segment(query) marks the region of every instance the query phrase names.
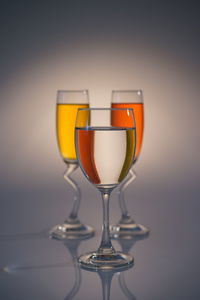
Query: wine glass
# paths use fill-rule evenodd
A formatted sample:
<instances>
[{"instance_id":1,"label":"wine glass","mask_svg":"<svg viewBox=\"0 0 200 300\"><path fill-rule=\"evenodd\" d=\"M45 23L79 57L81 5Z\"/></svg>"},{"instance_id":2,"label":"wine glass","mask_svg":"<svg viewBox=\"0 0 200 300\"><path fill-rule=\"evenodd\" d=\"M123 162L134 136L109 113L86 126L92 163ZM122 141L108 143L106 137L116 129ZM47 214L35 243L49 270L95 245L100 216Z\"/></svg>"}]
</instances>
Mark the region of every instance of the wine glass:
<instances>
[{"instance_id":1,"label":"wine glass","mask_svg":"<svg viewBox=\"0 0 200 300\"><path fill-rule=\"evenodd\" d=\"M89 95L87 90L71 90L73 91L65 90L58 90L57 93L56 118L56 127L58 147L62 158L65 163L67 168L65 174L64 172L64 177L68 184L73 188L75 193L73 206L68 218L64 222L63 224L59 224L53 227L50 232L50 236L57 239L75 239L88 238L94 234L94 230L90 225L85 225L79 221L78 217L78 213L80 205L81 199L81 192L79 187L77 183L70 177L73 172L79 167L76 155L75 146L74 134L76 117L77 112L79 108L89 108Z\"/></svg>"},{"instance_id":2,"label":"wine glass","mask_svg":"<svg viewBox=\"0 0 200 300\"><path fill-rule=\"evenodd\" d=\"M110 239L109 220L109 202L110 194L115 187L125 178L133 162L135 155L135 124L133 110L129 109L96 108L90 109L82 108L78 110L76 122L76 151L80 167L87 178L101 193L103 202L103 230L101 243L97 251L90 252L84 255L80 256L79 261L82 267L96 270L101 269L105 270L118 268L122 268L133 265L133 259L130 255L115 251Z\"/></svg>"},{"instance_id":3,"label":"wine glass","mask_svg":"<svg viewBox=\"0 0 200 300\"><path fill-rule=\"evenodd\" d=\"M111 108L131 108L134 110L134 114L136 125L136 151L133 163L134 165L138 159L141 149L143 136L144 120L144 112L143 95L142 90L125 90L121 91L112 91L112 97ZM136 178L136 174L131 168L129 171L129 173L125 180L120 184L118 189L119 199L119 203L121 211L121 218L116 225L111 225L111 232L112 238L121 238L134 235L145 235L149 233L149 229L143 225L135 223L135 222L128 212L125 202L124 197L124 191L132 181Z\"/></svg>"}]
</instances>

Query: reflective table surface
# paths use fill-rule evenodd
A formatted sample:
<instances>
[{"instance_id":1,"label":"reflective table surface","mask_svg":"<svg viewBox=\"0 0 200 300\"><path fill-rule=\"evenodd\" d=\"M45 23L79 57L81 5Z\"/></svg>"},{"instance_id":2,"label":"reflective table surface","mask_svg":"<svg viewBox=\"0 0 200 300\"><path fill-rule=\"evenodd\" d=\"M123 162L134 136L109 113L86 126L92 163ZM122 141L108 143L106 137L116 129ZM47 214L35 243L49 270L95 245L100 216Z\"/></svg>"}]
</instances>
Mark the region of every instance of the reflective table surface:
<instances>
[{"instance_id":1,"label":"reflective table surface","mask_svg":"<svg viewBox=\"0 0 200 300\"><path fill-rule=\"evenodd\" d=\"M146 188L142 190L141 187L135 189L135 201L131 202L132 192L127 192L128 203L131 211L135 211L137 220L151 228L151 232L148 237L140 238L134 238L130 240L113 240L113 244L116 249L128 252L134 256L135 262L133 268L120 272L112 273L108 272L100 273L87 271L79 268L76 258L81 254L91 250L96 250L100 242L101 234L101 204L99 195L97 191L86 186L83 192L87 205L82 204L80 212L81 219L96 227L96 233L94 237L86 240L76 240L60 241L49 239L48 234L50 228L65 216L65 208L69 208L71 203L66 204L64 199L72 197L72 193L64 190L59 191L27 190L10 190L6 188L1 188L0 227L0 299L4 300L11 299L39 299L43 300L74 299L113 299L117 300L130 299L152 300L173 299L200 299L199 270L199 255L200 251L199 230L200 226L199 213L199 200L195 191L183 191L175 188L165 193L165 188L155 189ZM119 216L114 199L111 199L111 221L116 220ZM111 198L117 197L115 192ZM88 204L91 199L90 208Z\"/></svg>"}]
</instances>

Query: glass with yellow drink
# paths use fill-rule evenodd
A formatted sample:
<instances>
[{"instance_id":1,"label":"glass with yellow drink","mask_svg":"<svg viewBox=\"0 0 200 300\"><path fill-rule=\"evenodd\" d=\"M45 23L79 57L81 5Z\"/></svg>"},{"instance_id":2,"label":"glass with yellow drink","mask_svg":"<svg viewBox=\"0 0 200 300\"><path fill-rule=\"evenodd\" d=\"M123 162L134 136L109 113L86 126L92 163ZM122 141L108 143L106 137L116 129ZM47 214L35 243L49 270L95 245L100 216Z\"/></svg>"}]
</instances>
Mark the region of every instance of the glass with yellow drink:
<instances>
[{"instance_id":1,"label":"glass with yellow drink","mask_svg":"<svg viewBox=\"0 0 200 300\"><path fill-rule=\"evenodd\" d=\"M85 225L79 221L78 217L78 213L80 205L81 199L81 192L79 187L75 180L71 178L71 174L79 167L76 155L75 146L75 137L74 137L76 118L77 112L79 108L89 108L89 95L87 90L70 90L59 90L57 93L56 116L56 127L57 141L60 154L67 167L67 169L64 174L64 178L73 189L75 194L73 203L73 207L68 217L63 224L59 224L53 227L50 232L50 236L57 239L77 239L88 238L94 234L94 230L90 225Z\"/></svg>"}]
</instances>

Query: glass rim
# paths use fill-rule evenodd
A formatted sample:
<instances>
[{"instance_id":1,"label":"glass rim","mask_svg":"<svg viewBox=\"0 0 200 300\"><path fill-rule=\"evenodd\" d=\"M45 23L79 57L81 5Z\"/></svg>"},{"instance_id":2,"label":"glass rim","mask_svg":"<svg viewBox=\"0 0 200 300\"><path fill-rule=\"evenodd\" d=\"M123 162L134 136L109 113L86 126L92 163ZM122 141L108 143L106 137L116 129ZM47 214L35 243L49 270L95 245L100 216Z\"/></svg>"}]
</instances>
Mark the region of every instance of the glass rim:
<instances>
[{"instance_id":1,"label":"glass rim","mask_svg":"<svg viewBox=\"0 0 200 300\"><path fill-rule=\"evenodd\" d=\"M128 110L129 110L133 112L134 114L134 109L132 108L78 108L78 111L84 111L82 110L86 111L87 109L87 111L92 110L125 110L123 111Z\"/></svg>"},{"instance_id":2,"label":"glass rim","mask_svg":"<svg viewBox=\"0 0 200 300\"><path fill-rule=\"evenodd\" d=\"M127 93L125 92L130 93L132 93L130 92L135 93L139 93L137 92L143 93L142 89L130 89L126 90L112 90L112 93L120 93L118 92L123 93Z\"/></svg>"},{"instance_id":3,"label":"glass rim","mask_svg":"<svg viewBox=\"0 0 200 300\"><path fill-rule=\"evenodd\" d=\"M111 102L112 104L117 103L143 103L143 91L140 89L128 89L126 90L112 90L111 97Z\"/></svg>"},{"instance_id":4,"label":"glass rim","mask_svg":"<svg viewBox=\"0 0 200 300\"><path fill-rule=\"evenodd\" d=\"M80 93L87 93L90 91L87 89L81 89L79 90L57 90L57 93L77 93L75 92Z\"/></svg>"}]
</instances>

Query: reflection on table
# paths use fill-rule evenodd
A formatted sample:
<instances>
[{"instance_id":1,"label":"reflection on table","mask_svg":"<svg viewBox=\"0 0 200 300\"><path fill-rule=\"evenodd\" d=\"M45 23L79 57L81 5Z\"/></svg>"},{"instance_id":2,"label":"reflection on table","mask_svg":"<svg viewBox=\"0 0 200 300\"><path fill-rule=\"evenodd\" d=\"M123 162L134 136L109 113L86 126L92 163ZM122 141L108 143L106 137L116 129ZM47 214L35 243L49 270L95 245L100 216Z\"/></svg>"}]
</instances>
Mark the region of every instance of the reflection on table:
<instances>
[{"instance_id":1,"label":"reflection on table","mask_svg":"<svg viewBox=\"0 0 200 300\"><path fill-rule=\"evenodd\" d=\"M49 269L64 268L73 267L74 273L75 278L70 290L64 299L66 300L73 299L77 296L81 286L81 280L85 273L90 271L86 271L81 269L78 263L78 257L79 255L78 250L81 244L84 240L73 239L61 242L57 242L63 244L63 246L67 248L68 253L70 254L70 258L66 259L62 262L57 263L55 262L46 263L42 264L24 265L9 264L0 268L1 274L5 273L9 274L17 274L21 271L25 271L26 273L31 270L39 271L45 269ZM137 299L132 292L127 286L125 278L125 273L128 272L128 269L120 270L116 269L113 271L102 271L92 272L97 274L101 280L102 290L102 296L99 297L99 299L107 300L110 299L111 292L112 280L116 273L118 281L118 285L122 292L124 296L128 299ZM36 239L40 240L43 239L48 241L48 228L37 233L27 233L11 235L0 235L0 242L5 243L9 242L24 241L33 240L36 244ZM131 239L119 239L117 240L121 248L124 253L129 253L137 241L138 241L147 237L135 237ZM94 274L94 278L96 275Z\"/></svg>"}]
</instances>

